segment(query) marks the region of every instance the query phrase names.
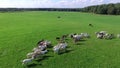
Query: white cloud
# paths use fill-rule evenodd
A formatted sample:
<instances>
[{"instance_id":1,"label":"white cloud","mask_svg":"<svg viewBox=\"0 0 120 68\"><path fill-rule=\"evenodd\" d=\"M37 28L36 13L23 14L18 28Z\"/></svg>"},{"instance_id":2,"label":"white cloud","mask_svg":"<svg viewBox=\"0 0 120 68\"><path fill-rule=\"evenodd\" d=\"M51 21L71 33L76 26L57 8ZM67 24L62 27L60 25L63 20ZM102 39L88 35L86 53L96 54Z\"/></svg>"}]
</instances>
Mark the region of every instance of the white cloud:
<instances>
[{"instance_id":1,"label":"white cloud","mask_svg":"<svg viewBox=\"0 0 120 68\"><path fill-rule=\"evenodd\" d=\"M26 8L30 7L31 8L37 7L35 8L43 8L41 7L46 8L79 8L92 5L102 4L111 3L115 3L120 2L120 0L0 0L0 7L20 7L18 8L22 7Z\"/></svg>"},{"instance_id":2,"label":"white cloud","mask_svg":"<svg viewBox=\"0 0 120 68\"><path fill-rule=\"evenodd\" d=\"M120 4L120 0L108 0L109 3L115 3L119 2Z\"/></svg>"}]
</instances>

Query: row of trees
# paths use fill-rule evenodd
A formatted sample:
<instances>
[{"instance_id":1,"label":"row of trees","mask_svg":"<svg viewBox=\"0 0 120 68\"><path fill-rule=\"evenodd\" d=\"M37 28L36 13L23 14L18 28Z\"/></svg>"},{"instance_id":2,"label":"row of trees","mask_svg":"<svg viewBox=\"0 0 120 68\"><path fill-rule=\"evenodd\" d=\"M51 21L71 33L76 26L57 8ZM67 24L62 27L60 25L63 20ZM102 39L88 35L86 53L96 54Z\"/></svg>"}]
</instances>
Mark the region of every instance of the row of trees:
<instances>
[{"instance_id":1,"label":"row of trees","mask_svg":"<svg viewBox=\"0 0 120 68\"><path fill-rule=\"evenodd\" d=\"M0 12L8 12L21 11L62 11L75 12L80 12L82 10L78 8L0 8Z\"/></svg>"},{"instance_id":2,"label":"row of trees","mask_svg":"<svg viewBox=\"0 0 120 68\"><path fill-rule=\"evenodd\" d=\"M98 14L102 14L115 15L120 15L120 3L116 3L118 4L105 4L101 5L91 6L83 8L82 7L82 12L90 12Z\"/></svg>"},{"instance_id":3,"label":"row of trees","mask_svg":"<svg viewBox=\"0 0 120 68\"><path fill-rule=\"evenodd\" d=\"M21 11L64 11L73 12L71 11L76 12L90 12L98 14L102 14L115 15L120 15L120 3L116 3L118 4L105 4L101 5L91 6L83 8L0 8L0 12L8 12Z\"/></svg>"}]
</instances>

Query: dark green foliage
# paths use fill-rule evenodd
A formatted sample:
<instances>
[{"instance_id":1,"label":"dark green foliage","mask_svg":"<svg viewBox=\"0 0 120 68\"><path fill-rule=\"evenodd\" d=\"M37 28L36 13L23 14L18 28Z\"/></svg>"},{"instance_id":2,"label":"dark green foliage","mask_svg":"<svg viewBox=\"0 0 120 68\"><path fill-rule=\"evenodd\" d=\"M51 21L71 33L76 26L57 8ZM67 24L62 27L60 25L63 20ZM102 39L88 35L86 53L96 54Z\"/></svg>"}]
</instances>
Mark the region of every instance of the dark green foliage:
<instances>
[{"instance_id":1,"label":"dark green foliage","mask_svg":"<svg viewBox=\"0 0 120 68\"><path fill-rule=\"evenodd\" d=\"M13 12L18 11L67 11L72 12L70 11L79 12L82 10L79 8L0 8L0 12L11 12L15 11Z\"/></svg>"},{"instance_id":2,"label":"dark green foliage","mask_svg":"<svg viewBox=\"0 0 120 68\"><path fill-rule=\"evenodd\" d=\"M118 4L106 4L93 6L86 7L82 9L81 10L81 11L86 12L90 12L99 14L103 14L114 15L120 15L120 3L116 3Z\"/></svg>"},{"instance_id":3,"label":"dark green foliage","mask_svg":"<svg viewBox=\"0 0 120 68\"><path fill-rule=\"evenodd\" d=\"M107 6L108 10L107 8L107 14L116 14L116 8L114 4L108 4Z\"/></svg>"},{"instance_id":4,"label":"dark green foliage","mask_svg":"<svg viewBox=\"0 0 120 68\"><path fill-rule=\"evenodd\" d=\"M106 5L101 5L97 7L97 9L96 13L101 14L107 14L107 9Z\"/></svg>"}]
</instances>

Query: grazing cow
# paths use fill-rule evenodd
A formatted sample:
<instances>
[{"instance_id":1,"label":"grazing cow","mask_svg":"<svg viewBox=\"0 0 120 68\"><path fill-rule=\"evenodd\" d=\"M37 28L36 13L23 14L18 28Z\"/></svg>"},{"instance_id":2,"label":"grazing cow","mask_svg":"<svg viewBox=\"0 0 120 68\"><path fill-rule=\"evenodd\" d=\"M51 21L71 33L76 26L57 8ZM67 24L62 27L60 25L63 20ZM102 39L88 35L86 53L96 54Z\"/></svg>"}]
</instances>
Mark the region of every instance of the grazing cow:
<instances>
[{"instance_id":1,"label":"grazing cow","mask_svg":"<svg viewBox=\"0 0 120 68\"><path fill-rule=\"evenodd\" d=\"M48 50L40 51L42 50L38 50L33 53L35 53L43 55L48 52Z\"/></svg>"},{"instance_id":2,"label":"grazing cow","mask_svg":"<svg viewBox=\"0 0 120 68\"><path fill-rule=\"evenodd\" d=\"M54 46L53 49L54 52L58 54L59 52L59 46Z\"/></svg>"},{"instance_id":3,"label":"grazing cow","mask_svg":"<svg viewBox=\"0 0 120 68\"><path fill-rule=\"evenodd\" d=\"M81 33L80 35L84 36L82 37L85 38L90 38L90 35L87 33Z\"/></svg>"},{"instance_id":4,"label":"grazing cow","mask_svg":"<svg viewBox=\"0 0 120 68\"><path fill-rule=\"evenodd\" d=\"M74 33L68 35L70 36L68 37L73 38L74 35L77 35L77 33L72 34Z\"/></svg>"},{"instance_id":5,"label":"grazing cow","mask_svg":"<svg viewBox=\"0 0 120 68\"><path fill-rule=\"evenodd\" d=\"M33 58L29 58L31 59L25 59L22 61L22 65L27 65L32 62Z\"/></svg>"},{"instance_id":6,"label":"grazing cow","mask_svg":"<svg viewBox=\"0 0 120 68\"><path fill-rule=\"evenodd\" d=\"M102 39L103 39L103 35L104 37L103 33L98 33L97 36L97 38Z\"/></svg>"},{"instance_id":7,"label":"grazing cow","mask_svg":"<svg viewBox=\"0 0 120 68\"><path fill-rule=\"evenodd\" d=\"M102 39L113 39L115 37L114 34L110 34L105 31L99 31L101 32L96 32L97 38Z\"/></svg>"},{"instance_id":8,"label":"grazing cow","mask_svg":"<svg viewBox=\"0 0 120 68\"><path fill-rule=\"evenodd\" d=\"M113 39L114 38L114 34L107 34L105 37L105 39Z\"/></svg>"},{"instance_id":9,"label":"grazing cow","mask_svg":"<svg viewBox=\"0 0 120 68\"><path fill-rule=\"evenodd\" d=\"M74 43L76 43L82 39L83 39L83 37L80 33L80 35L76 34L72 35L71 36L72 39L73 37Z\"/></svg>"},{"instance_id":10,"label":"grazing cow","mask_svg":"<svg viewBox=\"0 0 120 68\"><path fill-rule=\"evenodd\" d=\"M36 50L32 56L32 58L36 59L43 56L43 55L49 51L46 50L42 51L38 50L37 52Z\"/></svg>"},{"instance_id":11,"label":"grazing cow","mask_svg":"<svg viewBox=\"0 0 120 68\"><path fill-rule=\"evenodd\" d=\"M68 37L68 34L64 35L63 34L61 38L64 40Z\"/></svg>"},{"instance_id":12,"label":"grazing cow","mask_svg":"<svg viewBox=\"0 0 120 68\"><path fill-rule=\"evenodd\" d=\"M60 37L56 37L56 40L59 41L60 41Z\"/></svg>"},{"instance_id":13,"label":"grazing cow","mask_svg":"<svg viewBox=\"0 0 120 68\"><path fill-rule=\"evenodd\" d=\"M44 41L43 45L47 46L48 48L51 44L51 41L46 41L48 40Z\"/></svg>"},{"instance_id":14,"label":"grazing cow","mask_svg":"<svg viewBox=\"0 0 120 68\"><path fill-rule=\"evenodd\" d=\"M57 18L61 18L59 15Z\"/></svg>"},{"instance_id":15,"label":"grazing cow","mask_svg":"<svg viewBox=\"0 0 120 68\"><path fill-rule=\"evenodd\" d=\"M44 39L40 40L37 44L38 45L42 45L44 41Z\"/></svg>"},{"instance_id":16,"label":"grazing cow","mask_svg":"<svg viewBox=\"0 0 120 68\"><path fill-rule=\"evenodd\" d=\"M47 50L36 47L37 48L33 48L33 52L27 54L27 58L31 58L33 55L40 54L44 54L49 51L47 51Z\"/></svg>"},{"instance_id":17,"label":"grazing cow","mask_svg":"<svg viewBox=\"0 0 120 68\"><path fill-rule=\"evenodd\" d=\"M32 55L35 53L33 52L27 54L27 58L32 58Z\"/></svg>"},{"instance_id":18,"label":"grazing cow","mask_svg":"<svg viewBox=\"0 0 120 68\"><path fill-rule=\"evenodd\" d=\"M43 51L44 50L48 47L45 45L41 45L37 47L39 48L39 49Z\"/></svg>"},{"instance_id":19,"label":"grazing cow","mask_svg":"<svg viewBox=\"0 0 120 68\"><path fill-rule=\"evenodd\" d=\"M66 35L62 35L61 37L56 37L56 40L60 43L65 41L68 35L69 34L64 34Z\"/></svg>"},{"instance_id":20,"label":"grazing cow","mask_svg":"<svg viewBox=\"0 0 120 68\"><path fill-rule=\"evenodd\" d=\"M98 32L103 34L104 35L108 33L105 31L102 31Z\"/></svg>"},{"instance_id":21,"label":"grazing cow","mask_svg":"<svg viewBox=\"0 0 120 68\"><path fill-rule=\"evenodd\" d=\"M117 34L117 38L120 38L120 34Z\"/></svg>"},{"instance_id":22,"label":"grazing cow","mask_svg":"<svg viewBox=\"0 0 120 68\"><path fill-rule=\"evenodd\" d=\"M59 43L59 44L53 47L53 51L58 54L62 52L65 52L66 51L67 43Z\"/></svg>"},{"instance_id":23,"label":"grazing cow","mask_svg":"<svg viewBox=\"0 0 120 68\"><path fill-rule=\"evenodd\" d=\"M34 47L32 51L35 52L37 50L42 50L38 47L35 47L35 49Z\"/></svg>"},{"instance_id":24,"label":"grazing cow","mask_svg":"<svg viewBox=\"0 0 120 68\"><path fill-rule=\"evenodd\" d=\"M95 33L97 36L97 38L102 39L107 35L107 32L105 31L101 31L99 32L95 32Z\"/></svg>"},{"instance_id":25,"label":"grazing cow","mask_svg":"<svg viewBox=\"0 0 120 68\"><path fill-rule=\"evenodd\" d=\"M87 24L91 27L93 27L93 25L91 24Z\"/></svg>"},{"instance_id":26,"label":"grazing cow","mask_svg":"<svg viewBox=\"0 0 120 68\"><path fill-rule=\"evenodd\" d=\"M39 41L37 44L39 49L40 48L42 50L47 49L45 48L50 47L51 43L51 41L43 40Z\"/></svg>"}]
</instances>

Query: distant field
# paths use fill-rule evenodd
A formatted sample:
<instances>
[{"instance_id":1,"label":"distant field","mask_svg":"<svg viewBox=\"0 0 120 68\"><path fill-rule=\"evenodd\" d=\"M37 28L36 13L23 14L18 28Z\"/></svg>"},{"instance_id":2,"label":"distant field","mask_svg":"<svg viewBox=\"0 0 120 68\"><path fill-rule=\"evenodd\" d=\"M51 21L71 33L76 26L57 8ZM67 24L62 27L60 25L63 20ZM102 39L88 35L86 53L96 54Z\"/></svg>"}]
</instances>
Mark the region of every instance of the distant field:
<instances>
[{"instance_id":1,"label":"distant field","mask_svg":"<svg viewBox=\"0 0 120 68\"><path fill-rule=\"evenodd\" d=\"M25 59L26 58L26 54L32 50L36 45L37 42L42 39L50 40L52 42L52 46L56 45L57 43L58 42L54 39L58 36L60 36L64 34L77 33L86 32L90 34L91 38L90 39L86 39L86 41L82 41L81 40L80 45L75 45L71 39L69 37L67 41L69 45L68 46L68 52L60 55L54 54L50 48L49 51L46 55L46 58L42 60L37 62L36 65L30 65L32 66L27 68L120 68L120 39L116 38L111 40L100 39L96 39L95 33L96 31L100 31L102 30L107 31L110 33L114 33L115 35L119 33L120 33L120 16L100 15L91 14L87 13L73 12L50 12L44 11L46 12L25 12L5 13L0 13L0 68L24 68L24 66L22 66L21 60ZM93 27L88 26L89 23L93 24ZM59 16L62 18L57 18Z\"/></svg>"}]
</instances>

